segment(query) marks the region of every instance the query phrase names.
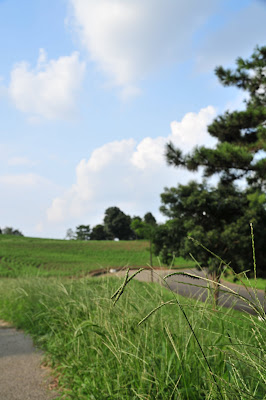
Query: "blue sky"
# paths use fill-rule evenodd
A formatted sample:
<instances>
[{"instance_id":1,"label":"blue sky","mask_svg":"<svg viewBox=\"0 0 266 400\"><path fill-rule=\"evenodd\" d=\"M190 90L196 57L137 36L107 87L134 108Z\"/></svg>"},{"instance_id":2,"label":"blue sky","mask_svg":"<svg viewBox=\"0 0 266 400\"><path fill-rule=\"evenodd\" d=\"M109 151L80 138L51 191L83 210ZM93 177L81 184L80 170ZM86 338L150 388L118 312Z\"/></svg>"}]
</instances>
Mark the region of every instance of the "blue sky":
<instances>
[{"instance_id":1,"label":"blue sky","mask_svg":"<svg viewBox=\"0 0 266 400\"><path fill-rule=\"evenodd\" d=\"M233 66L237 56L249 57L256 45L265 45L266 29L266 1L246 0L186 0L72 0L28 0L23 2L16 0L0 0L0 183L1 200L0 227L11 226L20 229L26 236L64 238L67 229L82 224L94 225L102 222L105 208L116 205L130 215L143 215L150 210L160 222L164 218L159 214L160 194L165 186L173 186L200 177L181 170L167 167L163 156L165 143L171 140L185 151L190 151L194 146L204 144L211 146L216 142L208 135L206 127L219 112L241 108L244 94L233 88L222 88L213 73L216 65Z\"/></svg>"}]
</instances>

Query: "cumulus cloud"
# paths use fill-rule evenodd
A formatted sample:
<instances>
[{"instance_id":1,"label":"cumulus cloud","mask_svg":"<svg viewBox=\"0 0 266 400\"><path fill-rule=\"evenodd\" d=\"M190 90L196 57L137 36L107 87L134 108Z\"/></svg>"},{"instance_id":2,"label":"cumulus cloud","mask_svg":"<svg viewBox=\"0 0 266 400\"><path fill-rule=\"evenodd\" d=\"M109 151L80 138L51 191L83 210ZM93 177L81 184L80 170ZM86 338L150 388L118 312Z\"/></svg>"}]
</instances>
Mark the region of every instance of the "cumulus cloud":
<instances>
[{"instance_id":1,"label":"cumulus cloud","mask_svg":"<svg viewBox=\"0 0 266 400\"><path fill-rule=\"evenodd\" d=\"M137 86L138 79L142 79L159 67L174 62L183 62L192 46L192 39L198 28L202 27L219 1L207 0L198 1L194 0L188 0L184 2L169 0L69 0L71 7L71 21L82 43L88 51L91 59L109 76L112 84L121 87L125 96L139 93Z\"/></svg>"},{"instance_id":2,"label":"cumulus cloud","mask_svg":"<svg viewBox=\"0 0 266 400\"><path fill-rule=\"evenodd\" d=\"M81 85L85 70L85 63L80 61L78 52L74 52L69 56L60 57L55 60L48 60L44 50L40 48L39 56L36 67L32 69L29 64L23 61L15 65L11 72L11 81L8 89L9 95L16 108L23 112L27 113L32 120L41 117L48 119L67 119L75 114L75 105L76 95Z\"/></svg>"},{"instance_id":3,"label":"cumulus cloud","mask_svg":"<svg viewBox=\"0 0 266 400\"><path fill-rule=\"evenodd\" d=\"M174 185L178 182L185 183L194 176L186 171L182 171L167 167L164 156L165 144L170 140L185 151L190 150L194 145L206 144L210 146L214 144L214 139L208 135L206 127L211 121L215 115L215 109L211 105L195 113L187 113L181 121L172 121L169 136L156 138L146 137L138 144L132 139L110 142L95 150L88 159L82 159L76 167L76 182L61 196L55 198L47 211L47 217L50 222L58 223L72 219L79 220L86 218L92 225L101 222L103 211L110 206L115 205L132 215L138 213L142 214L149 210L156 213L159 206L159 195L163 190L164 186Z\"/></svg>"}]
</instances>

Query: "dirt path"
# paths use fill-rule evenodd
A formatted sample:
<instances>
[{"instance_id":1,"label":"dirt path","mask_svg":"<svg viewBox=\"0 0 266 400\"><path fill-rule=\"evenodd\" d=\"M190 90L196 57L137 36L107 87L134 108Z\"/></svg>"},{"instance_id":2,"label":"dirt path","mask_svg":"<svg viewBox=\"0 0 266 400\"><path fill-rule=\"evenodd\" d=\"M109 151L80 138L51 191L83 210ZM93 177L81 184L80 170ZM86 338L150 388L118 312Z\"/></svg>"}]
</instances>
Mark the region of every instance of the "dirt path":
<instances>
[{"instance_id":1,"label":"dirt path","mask_svg":"<svg viewBox=\"0 0 266 400\"><path fill-rule=\"evenodd\" d=\"M34 347L31 339L15 329L0 320L0 400L49 400L58 398L59 396L49 390L49 375L46 370L41 368L42 353Z\"/></svg>"}]
</instances>

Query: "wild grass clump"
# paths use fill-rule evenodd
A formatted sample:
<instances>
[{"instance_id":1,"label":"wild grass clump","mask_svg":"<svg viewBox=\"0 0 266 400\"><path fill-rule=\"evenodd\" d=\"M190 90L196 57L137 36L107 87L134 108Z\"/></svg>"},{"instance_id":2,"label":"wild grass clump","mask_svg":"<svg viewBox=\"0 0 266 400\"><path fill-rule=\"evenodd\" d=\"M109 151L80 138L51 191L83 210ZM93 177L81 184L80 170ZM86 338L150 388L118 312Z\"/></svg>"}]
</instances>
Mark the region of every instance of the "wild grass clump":
<instances>
[{"instance_id":1,"label":"wild grass clump","mask_svg":"<svg viewBox=\"0 0 266 400\"><path fill-rule=\"evenodd\" d=\"M45 350L50 364L59 375L59 381L66 399L126 399L168 399L263 399L265 379L265 321L261 321L256 317L231 310L220 309L213 311L211 305L179 297L157 284L147 284L131 280L129 285L124 279L119 282L116 278L97 278L72 281L36 278L24 280L6 280L0 283L0 318L11 321L31 334L38 345Z\"/></svg>"}]
</instances>

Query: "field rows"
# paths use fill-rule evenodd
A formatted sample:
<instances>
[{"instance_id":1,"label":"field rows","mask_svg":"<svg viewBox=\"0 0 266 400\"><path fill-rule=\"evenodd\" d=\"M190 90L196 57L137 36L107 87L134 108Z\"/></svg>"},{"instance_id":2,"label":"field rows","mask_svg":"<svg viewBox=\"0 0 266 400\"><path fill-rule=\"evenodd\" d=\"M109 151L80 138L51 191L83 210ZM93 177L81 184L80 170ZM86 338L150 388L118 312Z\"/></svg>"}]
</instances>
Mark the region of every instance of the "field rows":
<instances>
[{"instance_id":1,"label":"field rows","mask_svg":"<svg viewBox=\"0 0 266 400\"><path fill-rule=\"evenodd\" d=\"M85 274L92 270L102 268L110 267L137 266L145 266L149 264L150 258L148 248L148 242L144 241L122 241L118 242L110 241L73 241L31 238L0 235L0 276L6 277L37 276L72 276ZM193 266L193 262L185 260L181 258L176 258L174 262L174 266L185 267ZM157 258L153 257L153 266L160 266L160 262Z\"/></svg>"}]
</instances>

